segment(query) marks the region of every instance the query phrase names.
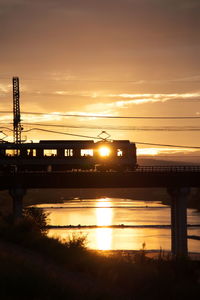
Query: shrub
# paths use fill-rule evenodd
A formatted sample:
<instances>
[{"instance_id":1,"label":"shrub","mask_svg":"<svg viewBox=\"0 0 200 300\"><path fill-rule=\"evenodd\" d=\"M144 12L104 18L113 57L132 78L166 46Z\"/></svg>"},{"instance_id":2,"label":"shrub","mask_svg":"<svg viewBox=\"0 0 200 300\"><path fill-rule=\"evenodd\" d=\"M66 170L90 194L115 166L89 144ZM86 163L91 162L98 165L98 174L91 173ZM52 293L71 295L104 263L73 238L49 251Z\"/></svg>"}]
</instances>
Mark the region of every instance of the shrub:
<instances>
[{"instance_id":1,"label":"shrub","mask_svg":"<svg viewBox=\"0 0 200 300\"><path fill-rule=\"evenodd\" d=\"M68 241L65 241L65 245L67 246L67 248L75 249L73 248L80 249L86 249L87 240L87 236L86 235L78 234L73 233L70 237L69 235Z\"/></svg>"},{"instance_id":2,"label":"shrub","mask_svg":"<svg viewBox=\"0 0 200 300\"><path fill-rule=\"evenodd\" d=\"M36 228L42 232L40 233L46 233L47 231L46 226L48 225L49 219L48 220L49 213L48 213L43 210L39 208L32 207L28 207L23 210L23 212L24 218L30 221L35 227Z\"/></svg>"}]
</instances>

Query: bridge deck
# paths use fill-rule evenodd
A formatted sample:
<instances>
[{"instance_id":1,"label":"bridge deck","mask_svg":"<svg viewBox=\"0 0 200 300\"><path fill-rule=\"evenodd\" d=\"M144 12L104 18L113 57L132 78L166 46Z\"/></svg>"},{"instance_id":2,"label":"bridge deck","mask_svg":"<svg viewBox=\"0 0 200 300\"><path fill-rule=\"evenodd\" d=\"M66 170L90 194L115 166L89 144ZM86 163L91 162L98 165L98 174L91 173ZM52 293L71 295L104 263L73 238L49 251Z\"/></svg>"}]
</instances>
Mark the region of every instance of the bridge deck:
<instances>
[{"instance_id":1,"label":"bridge deck","mask_svg":"<svg viewBox=\"0 0 200 300\"><path fill-rule=\"evenodd\" d=\"M121 172L107 171L103 172L87 171L43 172L22 172L15 174L0 174L0 189L8 189L17 186L28 188L119 188L148 187L200 187L200 166L146 166L141 166L136 171L128 172Z\"/></svg>"}]
</instances>

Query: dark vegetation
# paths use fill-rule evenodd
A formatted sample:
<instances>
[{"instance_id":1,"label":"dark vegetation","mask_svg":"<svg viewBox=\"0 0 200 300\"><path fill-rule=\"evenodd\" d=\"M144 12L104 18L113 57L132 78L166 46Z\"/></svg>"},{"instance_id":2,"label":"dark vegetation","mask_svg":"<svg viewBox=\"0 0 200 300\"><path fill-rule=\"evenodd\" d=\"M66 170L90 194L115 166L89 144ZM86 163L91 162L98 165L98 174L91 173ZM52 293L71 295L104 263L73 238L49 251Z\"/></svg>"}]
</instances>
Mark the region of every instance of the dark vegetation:
<instances>
[{"instance_id":1,"label":"dark vegetation","mask_svg":"<svg viewBox=\"0 0 200 300\"><path fill-rule=\"evenodd\" d=\"M74 236L67 242L61 243L59 240L47 237L43 229L48 221L48 216L38 209L26 209L24 213L24 218L14 222L12 216L5 217L0 217L0 295L0 299L155 299L180 299L186 297L194 300L200 292L200 262L187 259L179 260L172 259L165 255L161 251L157 259L150 258L146 255L145 244L142 249L134 255L123 254L114 254L110 256L101 255L95 251L90 251L86 248L87 240L85 236Z\"/></svg>"}]
</instances>

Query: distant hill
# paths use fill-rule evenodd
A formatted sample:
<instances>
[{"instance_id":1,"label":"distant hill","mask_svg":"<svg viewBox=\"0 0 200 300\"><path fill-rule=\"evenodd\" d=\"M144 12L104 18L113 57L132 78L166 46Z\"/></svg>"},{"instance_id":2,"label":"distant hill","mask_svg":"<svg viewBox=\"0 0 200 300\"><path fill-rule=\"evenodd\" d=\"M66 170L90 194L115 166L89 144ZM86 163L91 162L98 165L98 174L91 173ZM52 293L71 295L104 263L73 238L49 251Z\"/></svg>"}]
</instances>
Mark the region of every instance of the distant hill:
<instances>
[{"instance_id":1,"label":"distant hill","mask_svg":"<svg viewBox=\"0 0 200 300\"><path fill-rule=\"evenodd\" d=\"M138 156L137 161L139 165L143 165L147 166L152 165L157 166L161 166L172 165L170 166L177 165L200 165L200 160L195 157L173 157L174 156L170 157L149 157L151 158L146 157Z\"/></svg>"}]
</instances>

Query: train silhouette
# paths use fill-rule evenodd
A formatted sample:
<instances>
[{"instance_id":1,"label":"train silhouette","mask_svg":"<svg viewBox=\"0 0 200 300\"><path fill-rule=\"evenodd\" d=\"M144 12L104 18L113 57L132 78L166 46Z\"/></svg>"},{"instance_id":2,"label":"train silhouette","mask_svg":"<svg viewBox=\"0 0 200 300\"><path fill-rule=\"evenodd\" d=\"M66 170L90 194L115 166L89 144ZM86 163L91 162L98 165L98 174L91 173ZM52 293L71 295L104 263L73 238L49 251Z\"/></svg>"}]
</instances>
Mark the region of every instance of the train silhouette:
<instances>
[{"instance_id":1,"label":"train silhouette","mask_svg":"<svg viewBox=\"0 0 200 300\"><path fill-rule=\"evenodd\" d=\"M22 143L18 144L5 142L0 144L0 170L26 171L56 171L79 170L85 170L106 171L108 170L123 171L135 170L137 166L136 145L128 140L112 140L114 141L103 140L96 142L92 140L42 140L37 143Z\"/></svg>"}]
</instances>

